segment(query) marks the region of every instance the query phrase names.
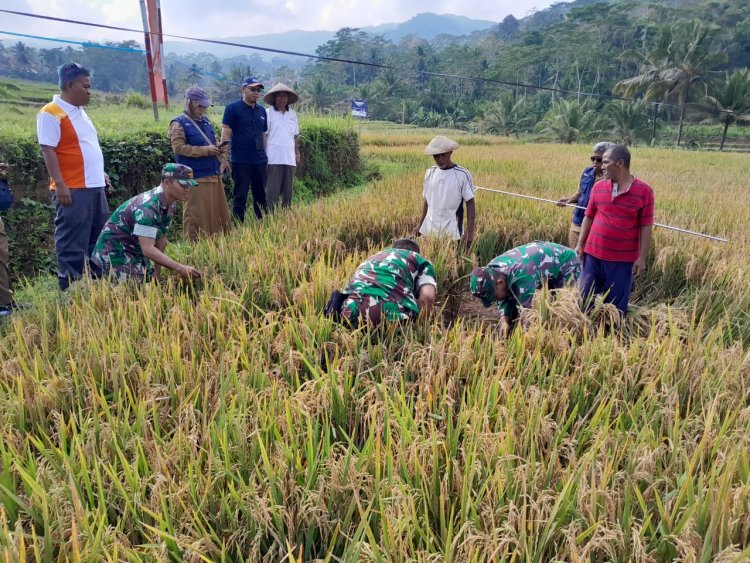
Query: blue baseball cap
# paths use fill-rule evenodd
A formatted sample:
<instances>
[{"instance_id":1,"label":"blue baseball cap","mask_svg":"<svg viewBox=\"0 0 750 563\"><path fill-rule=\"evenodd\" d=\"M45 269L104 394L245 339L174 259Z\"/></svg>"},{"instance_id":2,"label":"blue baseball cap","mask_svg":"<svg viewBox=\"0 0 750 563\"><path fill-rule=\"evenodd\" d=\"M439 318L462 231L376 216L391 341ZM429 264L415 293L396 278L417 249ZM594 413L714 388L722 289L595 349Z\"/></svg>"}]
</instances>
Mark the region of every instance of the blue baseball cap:
<instances>
[{"instance_id":1,"label":"blue baseball cap","mask_svg":"<svg viewBox=\"0 0 750 563\"><path fill-rule=\"evenodd\" d=\"M256 77L252 76L248 76L243 80L242 87L247 86L257 86L263 89L264 87L260 80Z\"/></svg>"}]
</instances>

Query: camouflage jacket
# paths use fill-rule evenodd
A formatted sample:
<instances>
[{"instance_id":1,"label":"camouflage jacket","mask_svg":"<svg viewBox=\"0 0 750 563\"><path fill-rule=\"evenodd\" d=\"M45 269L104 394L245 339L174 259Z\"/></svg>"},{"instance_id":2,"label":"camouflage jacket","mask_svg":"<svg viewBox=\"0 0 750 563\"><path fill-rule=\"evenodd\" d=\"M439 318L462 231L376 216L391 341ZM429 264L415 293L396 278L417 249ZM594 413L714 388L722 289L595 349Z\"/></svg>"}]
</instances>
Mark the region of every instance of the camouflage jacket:
<instances>
[{"instance_id":1,"label":"camouflage jacket","mask_svg":"<svg viewBox=\"0 0 750 563\"><path fill-rule=\"evenodd\" d=\"M106 223L96 243L91 259L106 271L114 270L116 274L143 279L151 276L153 272L153 263L144 256L138 238L140 236L159 240L165 236L175 212L175 204L168 205L162 188L159 186L134 197L124 203L114 212Z\"/></svg>"},{"instance_id":2,"label":"camouflage jacket","mask_svg":"<svg viewBox=\"0 0 750 563\"><path fill-rule=\"evenodd\" d=\"M509 294L508 298L498 301L497 306L501 315L511 316L512 308L517 306L530 307L535 291L547 282L553 287L561 287L568 281L580 277L581 265L575 252L568 247L554 243L536 241L531 243L514 248L495 258L487 266L497 268L505 276Z\"/></svg>"},{"instance_id":3,"label":"camouflage jacket","mask_svg":"<svg viewBox=\"0 0 750 563\"><path fill-rule=\"evenodd\" d=\"M417 316L420 310L417 301L419 290L424 284L436 286L434 266L418 253L407 250L390 248L370 257L358 267L343 293L351 294L344 307L357 307L356 302L368 297L368 303L388 303L383 308L383 314L389 320L409 319Z\"/></svg>"}]
</instances>

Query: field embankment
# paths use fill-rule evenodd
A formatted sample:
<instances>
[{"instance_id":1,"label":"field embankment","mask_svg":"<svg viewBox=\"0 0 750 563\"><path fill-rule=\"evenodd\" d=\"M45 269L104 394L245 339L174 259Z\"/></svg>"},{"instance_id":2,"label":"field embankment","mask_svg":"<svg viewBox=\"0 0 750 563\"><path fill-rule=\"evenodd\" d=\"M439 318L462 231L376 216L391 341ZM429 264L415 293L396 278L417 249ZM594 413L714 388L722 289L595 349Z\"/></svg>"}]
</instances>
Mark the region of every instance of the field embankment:
<instances>
[{"instance_id":1,"label":"field embankment","mask_svg":"<svg viewBox=\"0 0 750 563\"><path fill-rule=\"evenodd\" d=\"M54 207L50 202L49 179L36 138L35 117L39 107L0 105L8 120L0 133L0 162L12 163L7 177L15 194L16 204L4 216L10 243L11 275L15 280L49 272L55 265L53 246ZM173 153L166 133L171 116L179 114L180 107L167 111L161 108L162 122L154 122L151 110L142 110L106 103L99 94L87 111L97 126L106 168L116 190L109 198L110 208L114 210L123 201L158 184L162 165L173 160ZM360 157L357 135L351 121L304 116L301 120L300 152L302 161L295 183L295 199L306 201L364 182L365 171ZM223 108L213 107L209 116L218 132ZM181 220L179 215L173 229L172 239L180 238ZM232 186L230 178L225 188L230 198Z\"/></svg>"}]
</instances>

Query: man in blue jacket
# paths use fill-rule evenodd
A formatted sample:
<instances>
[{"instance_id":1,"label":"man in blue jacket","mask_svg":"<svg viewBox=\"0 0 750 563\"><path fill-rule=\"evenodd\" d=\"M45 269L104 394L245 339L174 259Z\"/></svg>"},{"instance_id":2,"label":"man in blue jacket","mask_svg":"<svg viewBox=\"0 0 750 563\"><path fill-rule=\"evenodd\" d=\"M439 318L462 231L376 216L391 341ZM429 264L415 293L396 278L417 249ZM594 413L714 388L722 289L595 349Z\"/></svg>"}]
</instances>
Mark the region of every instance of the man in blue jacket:
<instances>
[{"instance_id":1,"label":"man in blue jacket","mask_svg":"<svg viewBox=\"0 0 750 563\"><path fill-rule=\"evenodd\" d=\"M567 204L574 204L579 206L573 210L571 225L568 236L569 237L568 244L569 248L576 248L584 216L585 210L580 208L586 208L588 203L592 187L599 180L603 178L602 161L604 152L610 148L613 144L609 142L599 142L594 147L590 158L591 166L587 167L583 172L579 184L579 188L576 194L569 197L560 199L557 203L558 206L564 206Z\"/></svg>"},{"instance_id":2,"label":"man in blue jacket","mask_svg":"<svg viewBox=\"0 0 750 563\"><path fill-rule=\"evenodd\" d=\"M233 214L238 221L244 222L248 192L248 188L252 188L253 206L256 217L260 219L267 210L265 190L267 158L264 148L264 134L267 130L267 114L264 108L256 104L264 86L256 77L245 77L241 87L242 98L226 106L222 122L222 142L231 141L230 162L224 162L221 166L222 173L231 167L234 184Z\"/></svg>"}]
</instances>

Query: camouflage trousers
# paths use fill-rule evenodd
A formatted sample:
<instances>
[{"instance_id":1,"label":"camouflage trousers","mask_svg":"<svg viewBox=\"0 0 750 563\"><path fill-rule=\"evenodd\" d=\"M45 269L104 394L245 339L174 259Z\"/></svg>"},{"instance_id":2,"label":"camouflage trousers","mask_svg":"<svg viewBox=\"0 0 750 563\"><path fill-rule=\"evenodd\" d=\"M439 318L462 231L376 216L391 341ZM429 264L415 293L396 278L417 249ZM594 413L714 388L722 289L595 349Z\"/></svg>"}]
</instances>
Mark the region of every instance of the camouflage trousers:
<instances>
[{"instance_id":1,"label":"camouflage trousers","mask_svg":"<svg viewBox=\"0 0 750 563\"><path fill-rule=\"evenodd\" d=\"M411 312L391 301L386 300L382 301L375 297L369 296L359 296L351 295L343 302L340 313L342 322L356 329L361 321L373 327L379 327L384 320L392 322L398 322L412 320L414 317Z\"/></svg>"},{"instance_id":2,"label":"camouflage trousers","mask_svg":"<svg viewBox=\"0 0 750 563\"><path fill-rule=\"evenodd\" d=\"M102 277L109 280L114 283L122 283L132 281L142 283L150 281L152 277L152 273L145 268L131 265L111 266L105 263L102 267L103 274Z\"/></svg>"}]
</instances>

